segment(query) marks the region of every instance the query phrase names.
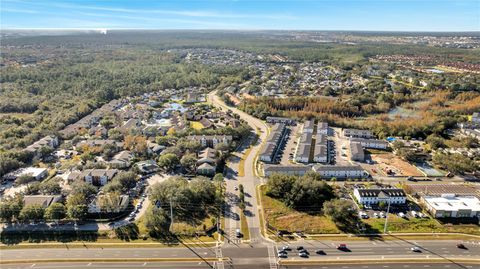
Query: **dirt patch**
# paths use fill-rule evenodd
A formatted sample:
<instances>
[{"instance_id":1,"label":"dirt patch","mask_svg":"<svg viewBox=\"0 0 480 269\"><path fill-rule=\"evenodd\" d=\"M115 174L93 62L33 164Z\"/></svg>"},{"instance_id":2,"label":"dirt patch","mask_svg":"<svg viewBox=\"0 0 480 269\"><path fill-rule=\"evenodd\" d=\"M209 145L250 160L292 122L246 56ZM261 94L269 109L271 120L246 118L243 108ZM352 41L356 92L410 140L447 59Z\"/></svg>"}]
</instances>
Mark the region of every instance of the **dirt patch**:
<instances>
[{"instance_id":1,"label":"dirt patch","mask_svg":"<svg viewBox=\"0 0 480 269\"><path fill-rule=\"evenodd\" d=\"M371 157L378 169L376 169L385 172L390 169L394 172L396 176L410 176L419 177L424 176L417 168L407 162L403 160L391 153L387 153L383 154L372 154Z\"/></svg>"}]
</instances>

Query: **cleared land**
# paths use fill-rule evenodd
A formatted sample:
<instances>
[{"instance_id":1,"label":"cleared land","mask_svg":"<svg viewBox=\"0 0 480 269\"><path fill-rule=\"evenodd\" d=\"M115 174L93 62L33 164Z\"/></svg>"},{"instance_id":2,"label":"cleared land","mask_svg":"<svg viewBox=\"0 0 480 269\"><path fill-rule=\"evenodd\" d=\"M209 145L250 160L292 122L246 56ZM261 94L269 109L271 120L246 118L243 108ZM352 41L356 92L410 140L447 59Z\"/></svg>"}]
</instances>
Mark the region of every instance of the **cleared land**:
<instances>
[{"instance_id":1,"label":"cleared land","mask_svg":"<svg viewBox=\"0 0 480 269\"><path fill-rule=\"evenodd\" d=\"M384 171L390 169L395 172L395 175L400 176L410 176L419 177L424 176L416 167L403 160L396 156L392 153L385 153L383 154L371 154L371 159L375 162L378 169Z\"/></svg>"},{"instance_id":2,"label":"cleared land","mask_svg":"<svg viewBox=\"0 0 480 269\"><path fill-rule=\"evenodd\" d=\"M266 186L262 186L260 189L262 205L264 209L265 218L268 224L278 230L287 230L292 232L297 231L303 231L310 234L311 233L315 234L320 233L325 234L340 233L340 231L332 221L328 217L321 215L312 215L292 209L287 207L280 201L267 196L266 193Z\"/></svg>"}]
</instances>

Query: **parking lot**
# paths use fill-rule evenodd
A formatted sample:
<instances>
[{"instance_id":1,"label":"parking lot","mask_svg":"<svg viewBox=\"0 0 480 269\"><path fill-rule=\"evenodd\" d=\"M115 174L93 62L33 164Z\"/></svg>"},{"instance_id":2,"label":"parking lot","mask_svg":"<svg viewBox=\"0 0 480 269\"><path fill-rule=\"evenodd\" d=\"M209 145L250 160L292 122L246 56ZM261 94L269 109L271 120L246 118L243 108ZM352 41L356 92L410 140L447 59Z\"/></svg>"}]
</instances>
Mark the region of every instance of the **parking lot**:
<instances>
[{"instance_id":1,"label":"parking lot","mask_svg":"<svg viewBox=\"0 0 480 269\"><path fill-rule=\"evenodd\" d=\"M328 139L331 139L331 145L334 150L332 153L333 159L332 157L333 164L338 165L351 165L351 162L349 161L348 154L348 149L349 141L341 135L341 129L332 127L331 129L333 130L333 135Z\"/></svg>"},{"instance_id":2,"label":"parking lot","mask_svg":"<svg viewBox=\"0 0 480 269\"><path fill-rule=\"evenodd\" d=\"M293 159L297 144L300 135L299 130L301 130L300 125L296 125L294 126L289 126L287 127L288 131L287 136L285 139L286 140L284 144L283 153L281 156L280 163L282 165L289 165L293 164L291 162Z\"/></svg>"}]
</instances>

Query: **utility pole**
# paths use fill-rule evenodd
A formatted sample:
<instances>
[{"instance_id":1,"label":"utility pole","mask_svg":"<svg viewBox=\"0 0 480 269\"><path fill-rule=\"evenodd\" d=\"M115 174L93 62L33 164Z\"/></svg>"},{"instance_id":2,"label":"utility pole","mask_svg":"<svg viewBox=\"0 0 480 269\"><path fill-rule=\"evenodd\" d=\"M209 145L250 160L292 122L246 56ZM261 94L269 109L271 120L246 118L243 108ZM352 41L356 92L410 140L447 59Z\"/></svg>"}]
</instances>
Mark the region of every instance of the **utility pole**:
<instances>
[{"instance_id":1,"label":"utility pole","mask_svg":"<svg viewBox=\"0 0 480 269\"><path fill-rule=\"evenodd\" d=\"M389 213L390 203L391 200L389 195L388 200L387 212L386 214L384 228L384 234L386 234L387 230L388 217Z\"/></svg>"},{"instance_id":2,"label":"utility pole","mask_svg":"<svg viewBox=\"0 0 480 269\"><path fill-rule=\"evenodd\" d=\"M173 232L173 210L171 197L169 201L170 203L170 221L171 219L170 227L169 229L172 234Z\"/></svg>"}]
</instances>

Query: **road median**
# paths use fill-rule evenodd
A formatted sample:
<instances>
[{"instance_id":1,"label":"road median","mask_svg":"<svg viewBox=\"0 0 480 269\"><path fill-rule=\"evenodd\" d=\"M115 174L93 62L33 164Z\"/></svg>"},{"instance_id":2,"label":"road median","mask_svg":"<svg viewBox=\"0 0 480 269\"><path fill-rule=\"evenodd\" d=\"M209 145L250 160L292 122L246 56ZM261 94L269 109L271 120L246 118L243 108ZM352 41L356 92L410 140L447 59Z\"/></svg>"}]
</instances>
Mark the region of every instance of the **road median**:
<instances>
[{"instance_id":1,"label":"road median","mask_svg":"<svg viewBox=\"0 0 480 269\"><path fill-rule=\"evenodd\" d=\"M94 258L58 259L35 259L13 260L1 260L0 264L8 264L41 263L59 263L86 262L105 262L112 263L119 262L117 263L132 262L211 262L226 261L230 259L227 257L219 258L215 258L210 258Z\"/></svg>"}]
</instances>

